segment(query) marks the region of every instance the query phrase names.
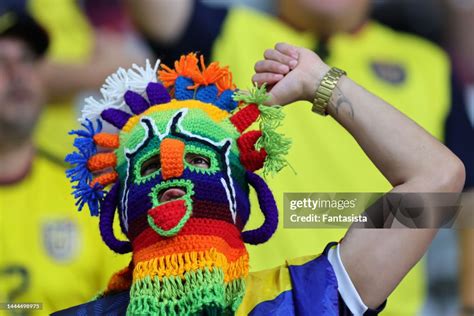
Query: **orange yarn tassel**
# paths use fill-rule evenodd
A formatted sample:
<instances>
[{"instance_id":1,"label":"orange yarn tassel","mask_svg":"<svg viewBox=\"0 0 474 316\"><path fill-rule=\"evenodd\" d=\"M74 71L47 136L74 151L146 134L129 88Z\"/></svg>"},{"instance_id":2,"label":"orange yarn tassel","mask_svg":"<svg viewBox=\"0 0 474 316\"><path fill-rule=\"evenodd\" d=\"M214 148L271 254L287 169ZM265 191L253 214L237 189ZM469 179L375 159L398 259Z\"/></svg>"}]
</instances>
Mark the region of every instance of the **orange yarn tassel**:
<instances>
[{"instance_id":1,"label":"orange yarn tassel","mask_svg":"<svg viewBox=\"0 0 474 316\"><path fill-rule=\"evenodd\" d=\"M181 76L192 78L199 70L198 65L198 61L197 57L195 53L189 53L191 54L181 56L180 60L174 63L175 69L172 69L167 66L163 64L161 66L163 70L158 71L160 81L164 84L165 87L169 87L175 84L176 79Z\"/></svg>"},{"instance_id":2,"label":"orange yarn tassel","mask_svg":"<svg viewBox=\"0 0 474 316\"><path fill-rule=\"evenodd\" d=\"M108 153L99 153L91 157L88 161L87 166L90 171L96 171L104 169L110 167L115 167L117 163L117 158L115 154L116 153L110 152Z\"/></svg>"},{"instance_id":3,"label":"orange yarn tassel","mask_svg":"<svg viewBox=\"0 0 474 316\"><path fill-rule=\"evenodd\" d=\"M232 82L232 75L228 68L229 67L220 67L218 62L214 62L206 67L204 60L204 56L200 55L200 63L201 69L199 69L197 57L195 53L191 53L185 56L181 56L180 60L175 62L175 69L172 69L165 65L161 66L163 70L158 71L159 78L166 87L174 86L176 79L180 76L182 76L193 79L194 85L188 87L188 89L193 90L197 89L199 86L204 85L216 84L219 92L220 93L228 89L235 89L235 86Z\"/></svg>"},{"instance_id":4,"label":"orange yarn tassel","mask_svg":"<svg viewBox=\"0 0 474 316\"><path fill-rule=\"evenodd\" d=\"M101 133L94 135L93 139L96 144L102 147L109 148L114 148L114 149L119 147L119 136L115 134Z\"/></svg>"},{"instance_id":5,"label":"orange yarn tassel","mask_svg":"<svg viewBox=\"0 0 474 316\"><path fill-rule=\"evenodd\" d=\"M93 180L90 184L91 187L94 187L96 183L98 183L104 187L117 181L118 177L118 173L114 171L115 172L111 172L103 174Z\"/></svg>"}]
</instances>

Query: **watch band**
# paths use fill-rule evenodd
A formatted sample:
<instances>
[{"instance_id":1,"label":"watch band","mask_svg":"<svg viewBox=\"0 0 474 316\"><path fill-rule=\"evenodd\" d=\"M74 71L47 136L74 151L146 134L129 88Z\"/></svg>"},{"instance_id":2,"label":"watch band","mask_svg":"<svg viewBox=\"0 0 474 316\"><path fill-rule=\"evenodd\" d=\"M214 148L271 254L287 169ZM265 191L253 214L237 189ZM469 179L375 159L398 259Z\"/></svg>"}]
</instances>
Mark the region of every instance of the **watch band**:
<instances>
[{"instance_id":1,"label":"watch band","mask_svg":"<svg viewBox=\"0 0 474 316\"><path fill-rule=\"evenodd\" d=\"M320 85L317 89L313 104L312 111L318 114L325 116L327 115L327 107L328 105L334 90L336 87L338 82L342 76L347 74L345 71L335 67L332 67L326 74L321 81Z\"/></svg>"}]
</instances>

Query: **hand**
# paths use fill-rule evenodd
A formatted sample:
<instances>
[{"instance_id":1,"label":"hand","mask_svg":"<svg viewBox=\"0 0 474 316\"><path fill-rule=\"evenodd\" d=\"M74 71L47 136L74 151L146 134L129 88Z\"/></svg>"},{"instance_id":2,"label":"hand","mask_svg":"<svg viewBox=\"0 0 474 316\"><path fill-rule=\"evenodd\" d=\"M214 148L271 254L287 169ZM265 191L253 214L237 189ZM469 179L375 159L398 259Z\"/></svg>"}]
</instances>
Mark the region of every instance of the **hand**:
<instances>
[{"instance_id":1,"label":"hand","mask_svg":"<svg viewBox=\"0 0 474 316\"><path fill-rule=\"evenodd\" d=\"M304 48L297 47L284 43L278 43L275 48L266 50L264 55L265 59L256 63L255 68L256 73L252 78L259 86L267 82L269 92L271 99L266 103L283 105L302 100L313 102L315 92L321 80L330 68L312 51Z\"/></svg>"}]
</instances>

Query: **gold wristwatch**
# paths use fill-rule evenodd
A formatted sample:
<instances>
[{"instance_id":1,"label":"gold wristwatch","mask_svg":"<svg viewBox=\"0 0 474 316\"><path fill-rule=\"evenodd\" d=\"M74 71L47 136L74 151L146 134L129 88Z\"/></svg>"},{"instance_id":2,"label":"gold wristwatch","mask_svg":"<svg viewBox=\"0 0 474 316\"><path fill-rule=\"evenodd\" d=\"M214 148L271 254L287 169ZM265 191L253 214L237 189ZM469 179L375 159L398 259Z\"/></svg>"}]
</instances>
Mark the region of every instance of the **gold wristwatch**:
<instances>
[{"instance_id":1,"label":"gold wristwatch","mask_svg":"<svg viewBox=\"0 0 474 316\"><path fill-rule=\"evenodd\" d=\"M339 80L342 76L347 74L345 71L335 67L332 67L326 74L321 81L320 85L317 89L313 104L312 111L318 114L325 116L327 115L327 107L328 105L334 90Z\"/></svg>"}]
</instances>

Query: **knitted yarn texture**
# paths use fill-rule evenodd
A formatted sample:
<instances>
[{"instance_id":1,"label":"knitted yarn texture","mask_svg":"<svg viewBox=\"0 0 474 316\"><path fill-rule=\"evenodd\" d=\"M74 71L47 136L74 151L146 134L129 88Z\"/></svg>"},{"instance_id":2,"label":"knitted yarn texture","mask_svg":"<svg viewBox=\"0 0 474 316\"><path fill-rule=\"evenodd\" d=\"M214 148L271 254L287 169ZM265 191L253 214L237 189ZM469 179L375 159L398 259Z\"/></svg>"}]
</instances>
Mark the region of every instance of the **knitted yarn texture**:
<instances>
[{"instance_id":1,"label":"knitted yarn texture","mask_svg":"<svg viewBox=\"0 0 474 316\"><path fill-rule=\"evenodd\" d=\"M66 173L72 183L79 211L87 204L92 216L99 216L99 227L104 242L117 253L133 252L131 265L114 275L103 295L126 290L130 291L129 315L197 315L204 312L222 315L235 313L245 293L245 278L248 273L248 255L244 243L258 244L268 241L278 226L278 211L272 194L265 181L253 172L262 169L264 174L276 173L287 164L284 158L291 143L275 130L283 118L280 108L262 105L266 98L265 87L254 88L249 92L238 92L232 82L232 75L228 68L215 63L206 66L203 59L192 53L181 57L172 68L157 63L153 68L148 61L144 69L135 65L129 70L121 69L107 79L102 89L102 100L87 99L81 120L85 129L71 132L76 138L74 142L77 151L67 156L65 160L73 165ZM261 209L265 217L263 225L255 230L244 231L250 212L249 191L251 186L256 191ZM114 236L113 223L116 211L126 240L119 240ZM259 121L259 130L246 131L255 121Z\"/></svg>"}]
</instances>

